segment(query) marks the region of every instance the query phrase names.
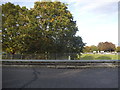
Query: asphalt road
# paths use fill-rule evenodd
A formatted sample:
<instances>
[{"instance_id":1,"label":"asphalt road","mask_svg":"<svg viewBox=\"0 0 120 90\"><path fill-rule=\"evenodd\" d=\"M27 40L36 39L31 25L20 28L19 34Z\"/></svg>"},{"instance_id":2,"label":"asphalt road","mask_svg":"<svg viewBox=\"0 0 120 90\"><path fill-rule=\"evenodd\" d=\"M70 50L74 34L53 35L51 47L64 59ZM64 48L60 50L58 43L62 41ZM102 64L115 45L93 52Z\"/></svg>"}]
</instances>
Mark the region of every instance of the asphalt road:
<instances>
[{"instance_id":1,"label":"asphalt road","mask_svg":"<svg viewBox=\"0 0 120 90\"><path fill-rule=\"evenodd\" d=\"M5 88L118 88L118 69L116 68L96 68L78 69L55 69L49 68L31 67L15 67L7 66L2 68L2 87Z\"/></svg>"}]
</instances>

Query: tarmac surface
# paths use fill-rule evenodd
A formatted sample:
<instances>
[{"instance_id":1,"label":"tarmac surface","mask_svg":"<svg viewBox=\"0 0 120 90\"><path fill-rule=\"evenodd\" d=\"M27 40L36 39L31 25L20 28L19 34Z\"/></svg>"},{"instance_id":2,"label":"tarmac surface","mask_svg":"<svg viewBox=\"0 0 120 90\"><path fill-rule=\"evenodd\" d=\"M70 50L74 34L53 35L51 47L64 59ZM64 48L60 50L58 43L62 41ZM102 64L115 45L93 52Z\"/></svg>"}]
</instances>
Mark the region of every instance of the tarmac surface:
<instances>
[{"instance_id":1,"label":"tarmac surface","mask_svg":"<svg viewBox=\"0 0 120 90\"><path fill-rule=\"evenodd\" d=\"M23 67L7 66L3 66L2 69L2 88L118 88L118 69L117 67L111 68L91 68L67 69L58 69L50 68L32 67L27 67L21 66Z\"/></svg>"}]
</instances>

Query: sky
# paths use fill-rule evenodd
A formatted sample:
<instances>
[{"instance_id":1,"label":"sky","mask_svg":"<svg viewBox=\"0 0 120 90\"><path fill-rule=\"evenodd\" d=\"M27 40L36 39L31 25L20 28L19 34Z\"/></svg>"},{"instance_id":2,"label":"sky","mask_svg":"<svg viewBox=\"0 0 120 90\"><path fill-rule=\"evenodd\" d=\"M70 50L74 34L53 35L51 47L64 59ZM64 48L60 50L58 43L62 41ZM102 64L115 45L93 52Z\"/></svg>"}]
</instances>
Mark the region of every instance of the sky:
<instances>
[{"instance_id":1,"label":"sky","mask_svg":"<svg viewBox=\"0 0 120 90\"><path fill-rule=\"evenodd\" d=\"M88 43L86 44L87 46L94 45L98 45L99 42L111 42L116 45L118 46L118 0L85 0L58 0L60 1L68 4L68 9L73 15L74 19L76 22L79 30L76 34L76 36L81 36L83 40L84 43ZM21 6L25 6L29 8L33 8L34 4L35 1L39 1L41 0L31 0L27 1L23 0L17 0L17 3L16 0L1 0L1 3L10 2L15 4L19 4ZM120 46L120 43L119 44Z\"/></svg>"}]
</instances>

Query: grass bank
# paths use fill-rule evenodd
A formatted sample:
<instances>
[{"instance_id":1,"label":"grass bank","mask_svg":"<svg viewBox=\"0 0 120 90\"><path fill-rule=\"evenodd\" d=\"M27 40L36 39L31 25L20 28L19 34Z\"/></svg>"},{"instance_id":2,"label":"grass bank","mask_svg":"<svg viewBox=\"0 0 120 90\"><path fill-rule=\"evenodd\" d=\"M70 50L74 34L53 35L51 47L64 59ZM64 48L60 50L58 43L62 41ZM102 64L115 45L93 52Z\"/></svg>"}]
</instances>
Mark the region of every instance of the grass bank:
<instances>
[{"instance_id":1,"label":"grass bank","mask_svg":"<svg viewBox=\"0 0 120 90\"><path fill-rule=\"evenodd\" d=\"M82 60L116 60L120 59L120 55L118 56L119 55L109 54L82 54L80 58Z\"/></svg>"}]
</instances>

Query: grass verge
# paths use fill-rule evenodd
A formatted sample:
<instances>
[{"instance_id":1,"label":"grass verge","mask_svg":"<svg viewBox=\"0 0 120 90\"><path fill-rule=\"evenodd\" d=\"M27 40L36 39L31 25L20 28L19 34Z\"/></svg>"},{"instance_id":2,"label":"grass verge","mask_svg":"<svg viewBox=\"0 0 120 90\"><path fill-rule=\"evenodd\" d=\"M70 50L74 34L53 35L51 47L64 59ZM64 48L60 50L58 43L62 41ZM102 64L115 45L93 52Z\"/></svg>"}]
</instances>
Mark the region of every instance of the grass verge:
<instances>
[{"instance_id":1,"label":"grass verge","mask_svg":"<svg viewBox=\"0 0 120 90\"><path fill-rule=\"evenodd\" d=\"M115 54L117 55L111 54L81 54L83 55L79 58L82 60L116 60L120 59L120 55Z\"/></svg>"}]
</instances>

